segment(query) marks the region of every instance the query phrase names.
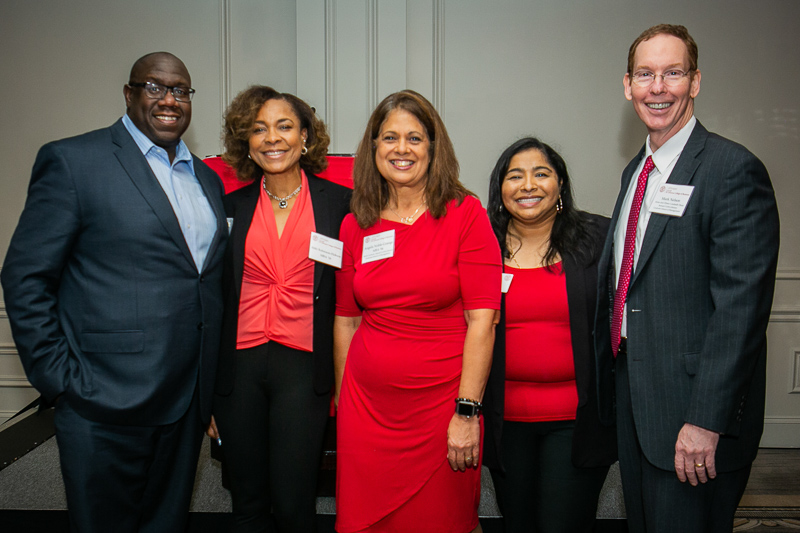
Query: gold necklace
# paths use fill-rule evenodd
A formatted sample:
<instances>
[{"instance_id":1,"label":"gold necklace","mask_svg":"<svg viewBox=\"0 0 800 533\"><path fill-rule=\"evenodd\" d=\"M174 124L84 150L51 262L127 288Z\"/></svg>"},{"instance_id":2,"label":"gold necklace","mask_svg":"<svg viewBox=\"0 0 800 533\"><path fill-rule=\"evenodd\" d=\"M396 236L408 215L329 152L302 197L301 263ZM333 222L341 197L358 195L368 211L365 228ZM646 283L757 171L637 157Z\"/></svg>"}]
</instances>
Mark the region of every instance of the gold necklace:
<instances>
[{"instance_id":1,"label":"gold necklace","mask_svg":"<svg viewBox=\"0 0 800 533\"><path fill-rule=\"evenodd\" d=\"M413 213L407 217L403 217L400 215L392 208L387 206L392 213L396 215L401 223L409 225L413 223L414 218L422 207L427 203L424 199L423 201Z\"/></svg>"},{"instance_id":2,"label":"gold necklace","mask_svg":"<svg viewBox=\"0 0 800 533\"><path fill-rule=\"evenodd\" d=\"M512 260L518 269L522 269L522 268L516 260L515 257L522 247L522 243L520 243L520 246L515 250L513 254L511 254L509 258Z\"/></svg>"}]
</instances>

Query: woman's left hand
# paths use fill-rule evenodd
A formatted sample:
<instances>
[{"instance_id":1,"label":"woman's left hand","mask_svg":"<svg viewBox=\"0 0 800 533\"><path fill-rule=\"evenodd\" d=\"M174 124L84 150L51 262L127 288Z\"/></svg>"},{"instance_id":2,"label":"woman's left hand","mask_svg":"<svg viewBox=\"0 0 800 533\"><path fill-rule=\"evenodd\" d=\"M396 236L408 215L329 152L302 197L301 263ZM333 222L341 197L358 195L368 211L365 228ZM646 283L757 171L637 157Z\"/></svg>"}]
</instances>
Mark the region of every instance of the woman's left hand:
<instances>
[{"instance_id":1,"label":"woman's left hand","mask_svg":"<svg viewBox=\"0 0 800 533\"><path fill-rule=\"evenodd\" d=\"M477 468L479 464L480 442L480 424L478 416L467 418L454 413L448 428L448 460L452 469L457 470L464 471L468 468Z\"/></svg>"}]
</instances>

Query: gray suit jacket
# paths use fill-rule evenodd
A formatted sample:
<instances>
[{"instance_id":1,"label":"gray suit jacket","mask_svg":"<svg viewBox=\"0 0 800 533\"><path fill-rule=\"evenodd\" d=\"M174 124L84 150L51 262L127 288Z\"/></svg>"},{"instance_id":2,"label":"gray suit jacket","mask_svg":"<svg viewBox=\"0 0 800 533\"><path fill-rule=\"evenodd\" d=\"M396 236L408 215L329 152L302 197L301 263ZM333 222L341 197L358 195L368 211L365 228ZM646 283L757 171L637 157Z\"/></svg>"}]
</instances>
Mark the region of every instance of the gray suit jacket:
<instances>
[{"instance_id":1,"label":"gray suit jacket","mask_svg":"<svg viewBox=\"0 0 800 533\"><path fill-rule=\"evenodd\" d=\"M723 434L716 453L717 471L728 471L744 467L754 459L763 428L766 357L766 330L772 304L779 243L779 220L773 189L765 166L744 147L707 131L698 121L667 182L694 186L693 194L682 217L653 214L649 221L636 269L630 283L627 304L627 328L630 392L636 429L643 453L652 464L667 470L674 469L675 442L685 421ZM644 153L644 147L625 170L598 270L599 289L595 336L601 418L611 421L614 417L613 360L610 341L610 317L614 296L613 232L630 179Z\"/></svg>"},{"instance_id":2,"label":"gray suit jacket","mask_svg":"<svg viewBox=\"0 0 800 533\"><path fill-rule=\"evenodd\" d=\"M217 227L204 265L198 271L170 203L137 145L120 120L108 128L44 145L37 156L25 206L8 251L2 273L5 300L14 338L28 378L48 402L63 394L82 417L107 424L160 425L174 422L186 411L197 389L203 418L209 419L222 318L221 276L227 230L222 201L222 186L218 176L196 157L193 162L196 175L216 215Z\"/></svg>"}]
</instances>

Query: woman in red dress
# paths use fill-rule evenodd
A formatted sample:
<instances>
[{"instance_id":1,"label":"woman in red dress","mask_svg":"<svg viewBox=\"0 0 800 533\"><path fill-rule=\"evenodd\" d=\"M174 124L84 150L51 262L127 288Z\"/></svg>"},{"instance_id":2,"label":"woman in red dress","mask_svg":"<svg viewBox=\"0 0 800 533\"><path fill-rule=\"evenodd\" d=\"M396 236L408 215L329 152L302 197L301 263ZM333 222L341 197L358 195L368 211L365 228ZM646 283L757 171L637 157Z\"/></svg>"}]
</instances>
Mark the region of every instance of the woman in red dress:
<instances>
[{"instance_id":1,"label":"woman in red dress","mask_svg":"<svg viewBox=\"0 0 800 533\"><path fill-rule=\"evenodd\" d=\"M398 531L466 533L480 528L477 513L480 491L481 402L489 370L494 331L500 300L500 253L487 216L479 201L458 180L458 164L444 125L432 105L418 93L403 90L386 98L373 112L355 158L352 214L345 218L339 235L344 244L343 268L337 273L337 308L334 329L334 345L338 406L337 482L337 529L340 533Z\"/></svg>"},{"instance_id":2,"label":"woman in red dress","mask_svg":"<svg viewBox=\"0 0 800 533\"><path fill-rule=\"evenodd\" d=\"M597 262L609 223L607 218L576 210L566 163L554 149L535 138L524 138L511 145L501 156L491 176L488 211L504 257L506 276L512 275L504 299L486 398L486 465L490 468L506 532L590 532L593 528L599 495L609 467L616 459L616 429L599 424L592 338L597 290Z\"/></svg>"}]
</instances>

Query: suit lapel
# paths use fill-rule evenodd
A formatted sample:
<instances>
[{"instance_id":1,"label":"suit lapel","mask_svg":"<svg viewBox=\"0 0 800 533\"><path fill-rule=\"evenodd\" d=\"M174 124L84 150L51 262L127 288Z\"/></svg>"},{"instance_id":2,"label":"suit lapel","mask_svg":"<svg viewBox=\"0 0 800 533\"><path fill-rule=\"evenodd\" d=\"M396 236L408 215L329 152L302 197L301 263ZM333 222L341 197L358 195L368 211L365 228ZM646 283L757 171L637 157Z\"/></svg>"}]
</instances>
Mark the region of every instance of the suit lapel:
<instances>
[{"instance_id":1,"label":"suit lapel","mask_svg":"<svg viewBox=\"0 0 800 533\"><path fill-rule=\"evenodd\" d=\"M328 236L332 236L332 224L330 218L330 209L328 209L329 202L327 193L324 188L321 179L311 175L307 175L315 221L316 232L323 235ZM323 271L326 265L316 260L314 271L314 294L316 295L318 289L322 278Z\"/></svg>"},{"instance_id":2,"label":"suit lapel","mask_svg":"<svg viewBox=\"0 0 800 533\"><path fill-rule=\"evenodd\" d=\"M678 160L666 183L686 185L691 182L700 163L696 156L702 151L709 133L698 121L683 150L679 156ZM673 217L667 215L653 214L648 222L642 246L630 284L632 286L652 255L667 225Z\"/></svg>"},{"instance_id":3,"label":"suit lapel","mask_svg":"<svg viewBox=\"0 0 800 533\"><path fill-rule=\"evenodd\" d=\"M186 242L171 204L152 171L147 161L120 119L111 128L112 141L119 147L115 153L117 158L124 169L169 234L191 265L195 265L194 260Z\"/></svg>"}]
</instances>

